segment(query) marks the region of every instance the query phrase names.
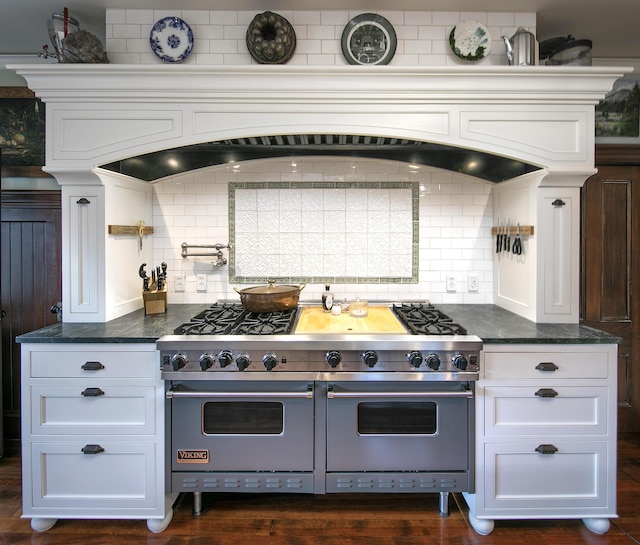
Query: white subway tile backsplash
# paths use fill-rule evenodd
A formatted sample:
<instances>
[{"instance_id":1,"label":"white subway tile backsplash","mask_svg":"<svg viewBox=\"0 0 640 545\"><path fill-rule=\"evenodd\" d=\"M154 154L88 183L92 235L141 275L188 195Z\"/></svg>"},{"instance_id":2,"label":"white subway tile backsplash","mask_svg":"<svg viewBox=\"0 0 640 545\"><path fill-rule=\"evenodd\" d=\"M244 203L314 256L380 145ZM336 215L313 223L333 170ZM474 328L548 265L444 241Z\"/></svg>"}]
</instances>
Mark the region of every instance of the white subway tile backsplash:
<instances>
[{"instance_id":1,"label":"white subway tile backsplash","mask_svg":"<svg viewBox=\"0 0 640 545\"><path fill-rule=\"evenodd\" d=\"M178 17L182 18L186 20L185 17L189 18L188 17L188 13L186 11L176 10L170 9L172 10L153 10L153 14L152 23L160 19L167 17ZM136 11L135 9L131 11Z\"/></svg>"},{"instance_id":2,"label":"white subway tile backsplash","mask_svg":"<svg viewBox=\"0 0 640 545\"><path fill-rule=\"evenodd\" d=\"M509 26L515 26L515 13L511 12L493 12L487 14L487 24L490 26L500 27Z\"/></svg>"},{"instance_id":3,"label":"white subway tile backsplash","mask_svg":"<svg viewBox=\"0 0 640 545\"><path fill-rule=\"evenodd\" d=\"M141 38L141 30L140 25L124 24L115 24L111 26L110 31L114 41L122 40L126 40L132 38Z\"/></svg>"},{"instance_id":4,"label":"white subway tile backsplash","mask_svg":"<svg viewBox=\"0 0 640 545\"><path fill-rule=\"evenodd\" d=\"M459 12L447 11L442 12L433 12L433 16L432 21L433 26L453 26L459 22L464 19Z\"/></svg>"},{"instance_id":5,"label":"white subway tile backsplash","mask_svg":"<svg viewBox=\"0 0 640 545\"><path fill-rule=\"evenodd\" d=\"M126 23L126 14L127 10L123 9L107 9L105 15L105 22L107 26L115 24Z\"/></svg>"},{"instance_id":6,"label":"white subway tile backsplash","mask_svg":"<svg viewBox=\"0 0 640 545\"><path fill-rule=\"evenodd\" d=\"M126 10L126 23L129 25L153 25L157 19L155 19L156 15L153 10Z\"/></svg>"},{"instance_id":7,"label":"white subway tile backsplash","mask_svg":"<svg viewBox=\"0 0 640 545\"><path fill-rule=\"evenodd\" d=\"M236 221L244 226L244 232L236 232L235 244L244 248L243 253L236 253L236 275L249 270L264 281L277 269L282 276L318 277L320 270L328 276L343 277L370 276L373 269L381 277L397 278L412 276L411 240L410 203L394 191L384 193L379 187L366 191L317 188L278 189L235 191ZM418 262L418 282L414 284L389 282L337 283L331 287L338 298L359 296L371 299L427 298L437 303L451 300L445 289L446 274L456 274L462 286L466 286L466 275L471 272L482 273L479 292L473 294L457 293L464 302L492 302L493 243L490 231L492 213L490 184L468 177L426 168L417 173L408 171L407 165L387 161L296 158L297 169L314 181L328 181L337 174L356 171L363 181L414 181L431 190L419 197ZM228 280L229 269L213 270L210 258L180 258L180 243L209 244L229 242L228 181L244 184L266 178L273 182L282 182L291 172L291 161L273 160L245 163L238 174L229 173L226 167L216 167L163 180L154 184L155 259L168 262L170 272L183 271L187 274L186 293L168 294L172 302L212 302L219 298L235 298ZM309 283L302 295L303 300L319 299L324 282ZM208 293L195 293L195 275L204 270L209 274ZM470 204L458 207L455 216L447 215L454 197ZM258 191L269 208L266 212L259 212ZM341 236L340 228L347 229L349 237ZM377 210L369 209L370 203L376 203ZM328 202L334 209L326 210Z\"/></svg>"},{"instance_id":8,"label":"white subway tile backsplash","mask_svg":"<svg viewBox=\"0 0 640 545\"><path fill-rule=\"evenodd\" d=\"M241 12L224 10L216 10L210 12L209 16L209 20L210 24L217 25L236 25L240 23L239 16ZM247 23L250 22L250 18Z\"/></svg>"}]
</instances>

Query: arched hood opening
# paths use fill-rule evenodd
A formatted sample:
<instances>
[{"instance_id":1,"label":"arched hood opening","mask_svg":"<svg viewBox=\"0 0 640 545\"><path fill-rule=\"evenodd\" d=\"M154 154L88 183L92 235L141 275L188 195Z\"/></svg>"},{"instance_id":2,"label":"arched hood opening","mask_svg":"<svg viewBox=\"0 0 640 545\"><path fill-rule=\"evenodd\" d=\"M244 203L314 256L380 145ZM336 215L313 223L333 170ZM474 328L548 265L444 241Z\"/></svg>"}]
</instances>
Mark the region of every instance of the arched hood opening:
<instances>
[{"instance_id":1,"label":"arched hood opening","mask_svg":"<svg viewBox=\"0 0 640 545\"><path fill-rule=\"evenodd\" d=\"M206 142L147 153L105 164L100 168L146 181L151 181L193 170L222 164L237 163L248 160L300 156L372 158L396 161L439 168L475 177L490 182L502 182L541 169L541 167L515 159L471 149L430 142L390 137L352 134L294 134L255 136Z\"/></svg>"}]
</instances>

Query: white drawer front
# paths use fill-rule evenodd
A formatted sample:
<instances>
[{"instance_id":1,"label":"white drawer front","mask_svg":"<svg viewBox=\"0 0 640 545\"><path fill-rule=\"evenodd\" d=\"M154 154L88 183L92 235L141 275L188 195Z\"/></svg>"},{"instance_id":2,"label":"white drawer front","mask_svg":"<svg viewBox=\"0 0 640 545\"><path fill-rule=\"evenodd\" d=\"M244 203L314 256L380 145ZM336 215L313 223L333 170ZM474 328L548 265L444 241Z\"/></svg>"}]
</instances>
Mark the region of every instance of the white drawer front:
<instances>
[{"instance_id":1,"label":"white drawer front","mask_svg":"<svg viewBox=\"0 0 640 545\"><path fill-rule=\"evenodd\" d=\"M604 387L582 387L560 386L553 384L545 384L544 388L532 387L496 387L490 386L484 387L485 423L485 435L529 435L534 434L587 435L592 434L603 435L607 434L607 419L608 389ZM541 397L542 394L556 393L556 397Z\"/></svg>"},{"instance_id":2,"label":"white drawer front","mask_svg":"<svg viewBox=\"0 0 640 545\"><path fill-rule=\"evenodd\" d=\"M129 387L113 386L108 383L83 382L77 386L57 387L45 387L35 386L31 387L31 433L35 435L48 434L100 434L151 435L155 433L155 388L151 386L135 386ZM86 387L99 388L103 394L95 397L81 395Z\"/></svg>"},{"instance_id":3,"label":"white drawer front","mask_svg":"<svg viewBox=\"0 0 640 545\"><path fill-rule=\"evenodd\" d=\"M156 474L154 443L100 442L104 451L97 454L83 454L82 449L86 444L81 442L68 443L33 443L31 447L33 460L32 475L33 507L77 508L79 513L87 513L87 510L96 509L95 517L106 516L100 509L148 508L153 506L158 478Z\"/></svg>"},{"instance_id":4,"label":"white drawer front","mask_svg":"<svg viewBox=\"0 0 640 545\"><path fill-rule=\"evenodd\" d=\"M30 377L35 378L132 378L156 378L159 374L159 360L156 351L114 350L49 351L31 350L29 354L30 362Z\"/></svg>"},{"instance_id":5,"label":"white drawer front","mask_svg":"<svg viewBox=\"0 0 640 545\"><path fill-rule=\"evenodd\" d=\"M485 380L510 379L535 379L540 380L577 379L605 379L609 378L608 363L608 352L603 350L591 352L548 352L523 352L519 353L499 352L487 352L484 356L484 362L483 367ZM557 369L551 370L543 370L547 368L553 369L554 365Z\"/></svg>"},{"instance_id":6,"label":"white drawer front","mask_svg":"<svg viewBox=\"0 0 640 545\"><path fill-rule=\"evenodd\" d=\"M486 507L491 508L499 507L506 509L526 509L529 514L537 511L548 512L550 516L557 516L555 509L569 507L575 509L591 507L606 507L609 472L607 470L610 461L615 468L615 460L609 461L607 455L608 444L604 442L553 442L558 451L554 454L542 454L535 451L540 443L518 444L485 444L486 463L484 468L486 488ZM615 472L611 472L611 478L615 478ZM613 512L616 506L610 506Z\"/></svg>"}]
</instances>

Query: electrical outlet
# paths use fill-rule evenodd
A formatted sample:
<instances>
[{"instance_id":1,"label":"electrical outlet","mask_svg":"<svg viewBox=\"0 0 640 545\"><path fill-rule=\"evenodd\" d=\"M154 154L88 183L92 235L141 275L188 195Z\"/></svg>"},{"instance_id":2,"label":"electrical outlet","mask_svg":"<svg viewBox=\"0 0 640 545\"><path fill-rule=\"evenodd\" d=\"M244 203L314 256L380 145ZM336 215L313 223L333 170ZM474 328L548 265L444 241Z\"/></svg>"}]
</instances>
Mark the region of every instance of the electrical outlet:
<instances>
[{"instance_id":1,"label":"electrical outlet","mask_svg":"<svg viewBox=\"0 0 640 545\"><path fill-rule=\"evenodd\" d=\"M446 290L449 292L453 292L457 291L457 280L455 276L456 275L447 275L446 280Z\"/></svg>"},{"instance_id":2,"label":"electrical outlet","mask_svg":"<svg viewBox=\"0 0 640 545\"><path fill-rule=\"evenodd\" d=\"M174 280L174 291L177 292L184 292L185 290L185 282L186 280L184 271L180 273L177 273Z\"/></svg>"},{"instance_id":3,"label":"electrical outlet","mask_svg":"<svg viewBox=\"0 0 640 545\"><path fill-rule=\"evenodd\" d=\"M205 274L198 274L196 278L196 287L197 291L207 291L207 275Z\"/></svg>"},{"instance_id":4,"label":"electrical outlet","mask_svg":"<svg viewBox=\"0 0 640 545\"><path fill-rule=\"evenodd\" d=\"M468 275L468 291L471 292L477 292L479 288L479 281L478 274L474 273L472 273Z\"/></svg>"}]
</instances>

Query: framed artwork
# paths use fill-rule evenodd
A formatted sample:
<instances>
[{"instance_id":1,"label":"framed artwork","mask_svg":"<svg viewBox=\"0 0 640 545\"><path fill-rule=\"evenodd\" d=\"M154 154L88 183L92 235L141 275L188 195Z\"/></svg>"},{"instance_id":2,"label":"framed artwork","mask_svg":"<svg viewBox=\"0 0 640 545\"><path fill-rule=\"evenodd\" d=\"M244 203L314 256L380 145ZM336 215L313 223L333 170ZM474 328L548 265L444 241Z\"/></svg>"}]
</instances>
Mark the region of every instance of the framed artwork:
<instances>
[{"instance_id":1,"label":"framed artwork","mask_svg":"<svg viewBox=\"0 0 640 545\"><path fill-rule=\"evenodd\" d=\"M616 80L612 89L596 107L595 112L595 129L596 143L640 144L640 79L634 74Z\"/></svg>"},{"instance_id":2,"label":"framed artwork","mask_svg":"<svg viewBox=\"0 0 640 545\"><path fill-rule=\"evenodd\" d=\"M41 171L45 161L45 105L37 98L31 90L25 87L0 87L0 148L2 152L2 177L49 177L50 175Z\"/></svg>"}]
</instances>

